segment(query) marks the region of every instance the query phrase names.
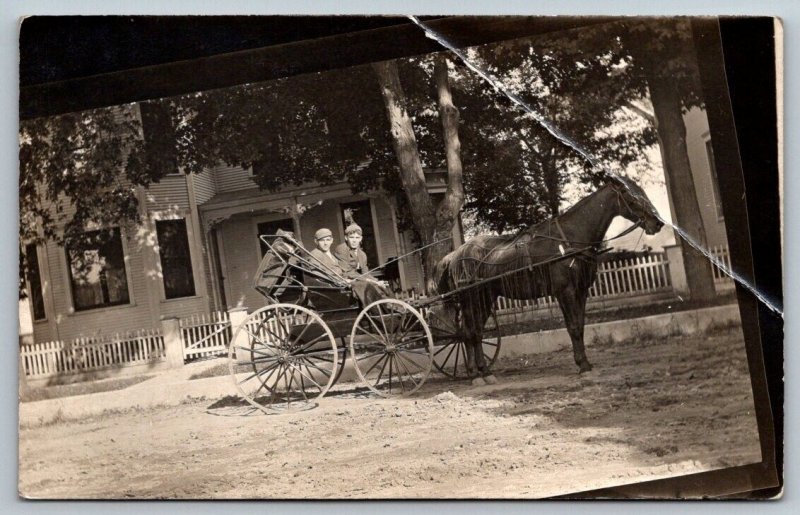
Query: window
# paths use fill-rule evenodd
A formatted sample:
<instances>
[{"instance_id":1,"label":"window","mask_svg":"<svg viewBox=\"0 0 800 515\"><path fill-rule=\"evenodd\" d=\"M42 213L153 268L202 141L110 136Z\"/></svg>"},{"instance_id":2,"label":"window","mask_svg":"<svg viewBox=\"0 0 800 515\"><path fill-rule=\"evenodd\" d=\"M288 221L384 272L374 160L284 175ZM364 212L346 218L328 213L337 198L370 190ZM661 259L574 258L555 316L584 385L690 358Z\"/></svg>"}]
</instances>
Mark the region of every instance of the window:
<instances>
[{"instance_id":1,"label":"window","mask_svg":"<svg viewBox=\"0 0 800 515\"><path fill-rule=\"evenodd\" d=\"M720 220L723 219L723 211L716 167L714 156L713 147L709 138L705 143L708 161L709 165L714 198L717 216Z\"/></svg>"},{"instance_id":2,"label":"window","mask_svg":"<svg viewBox=\"0 0 800 515\"><path fill-rule=\"evenodd\" d=\"M177 219L173 220L162 220L156 221L156 228L165 298L170 299L195 296L195 287L187 231L185 219Z\"/></svg>"},{"instance_id":3,"label":"window","mask_svg":"<svg viewBox=\"0 0 800 515\"><path fill-rule=\"evenodd\" d=\"M36 244L30 244L25 247L25 256L27 263L27 278L31 305L33 310L33 320L42 320L46 318L44 302L38 258L38 250Z\"/></svg>"},{"instance_id":4,"label":"window","mask_svg":"<svg viewBox=\"0 0 800 515\"><path fill-rule=\"evenodd\" d=\"M125 304L129 303L129 296L123 249L119 228L114 228L111 232L110 237L106 238L92 247L81 250L67 249L67 255L70 281L72 292L73 306L76 311ZM100 236L100 231L92 231L87 236Z\"/></svg>"},{"instance_id":5,"label":"window","mask_svg":"<svg viewBox=\"0 0 800 515\"><path fill-rule=\"evenodd\" d=\"M361 227L363 236L362 243L362 248L367 256L367 266L372 268L379 265L376 240L369 199L363 201L344 203L340 205L341 215L345 230L348 224L345 218L345 212L349 210L355 223Z\"/></svg>"},{"instance_id":6,"label":"window","mask_svg":"<svg viewBox=\"0 0 800 515\"><path fill-rule=\"evenodd\" d=\"M290 218L284 218L282 219L259 223L257 225L257 230L259 238L259 243L261 251L261 258L267 253L267 246L260 237L262 235L274 235L279 229L284 231L293 232L294 228L293 220Z\"/></svg>"}]
</instances>

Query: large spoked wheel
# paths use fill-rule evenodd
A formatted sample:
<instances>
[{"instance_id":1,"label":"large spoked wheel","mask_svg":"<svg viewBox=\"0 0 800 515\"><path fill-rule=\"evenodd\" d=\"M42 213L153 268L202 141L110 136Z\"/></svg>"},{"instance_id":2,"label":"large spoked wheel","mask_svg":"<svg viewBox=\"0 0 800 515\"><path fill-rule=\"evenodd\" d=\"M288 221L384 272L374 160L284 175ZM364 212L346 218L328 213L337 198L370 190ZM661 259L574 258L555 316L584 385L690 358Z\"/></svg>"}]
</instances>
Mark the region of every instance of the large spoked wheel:
<instances>
[{"instance_id":1,"label":"large spoked wheel","mask_svg":"<svg viewBox=\"0 0 800 515\"><path fill-rule=\"evenodd\" d=\"M456 308L449 311L444 309L434 309L429 312L428 317L434 336L436 347L434 354L434 364L437 370L449 377L456 379L468 378L467 369L467 354L460 322L460 318ZM490 315L484 328L482 342L482 350L486 364L490 369L495 362L499 354L502 336L495 309Z\"/></svg>"},{"instance_id":2,"label":"large spoked wheel","mask_svg":"<svg viewBox=\"0 0 800 515\"><path fill-rule=\"evenodd\" d=\"M260 309L249 315L234 333L229 352L229 370L239 393L248 403L265 412L295 411L314 407L336 380L339 358L335 339L330 329L318 314L304 307L291 304L275 304Z\"/></svg>"},{"instance_id":3,"label":"large spoked wheel","mask_svg":"<svg viewBox=\"0 0 800 515\"><path fill-rule=\"evenodd\" d=\"M349 344L351 357L356 371L362 382L371 390L381 396L406 395L412 394L420 388L430 373L433 361L433 339L427 323L419 312L407 303L396 299L382 299L371 304L360 312L354 323Z\"/></svg>"}]
</instances>

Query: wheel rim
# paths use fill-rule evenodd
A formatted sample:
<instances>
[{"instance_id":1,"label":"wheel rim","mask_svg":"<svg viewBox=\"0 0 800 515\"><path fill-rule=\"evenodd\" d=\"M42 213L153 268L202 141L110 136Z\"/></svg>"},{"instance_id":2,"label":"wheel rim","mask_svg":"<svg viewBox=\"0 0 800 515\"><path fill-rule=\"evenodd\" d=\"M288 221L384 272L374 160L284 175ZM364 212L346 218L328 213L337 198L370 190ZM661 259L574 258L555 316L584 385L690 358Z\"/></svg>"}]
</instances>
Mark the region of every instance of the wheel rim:
<instances>
[{"instance_id":1,"label":"wheel rim","mask_svg":"<svg viewBox=\"0 0 800 515\"><path fill-rule=\"evenodd\" d=\"M372 303L360 312L353 325L349 345L354 367L361 381L371 390L381 396L409 395L417 391L425 381L430 373L433 362L433 339L428 325L418 311L403 301L392 299L384 299Z\"/></svg>"},{"instance_id":2,"label":"wheel rim","mask_svg":"<svg viewBox=\"0 0 800 515\"><path fill-rule=\"evenodd\" d=\"M432 324L435 328L434 333L437 346L434 352L434 364L437 370L449 377L459 379L468 377L466 365L467 361L466 345L463 340L463 334L457 322L446 316L432 313L429 318L433 317ZM493 309L484 329L484 336L482 340L482 350L487 367L491 368L498 358L502 337L496 313ZM486 335L487 329L495 334Z\"/></svg>"},{"instance_id":3,"label":"wheel rim","mask_svg":"<svg viewBox=\"0 0 800 515\"><path fill-rule=\"evenodd\" d=\"M315 406L335 381L339 360L335 340L329 328L318 314L304 307L290 304L277 304L262 308L249 315L235 331L229 351L229 370L238 392L248 403L267 413L308 409Z\"/></svg>"}]
</instances>

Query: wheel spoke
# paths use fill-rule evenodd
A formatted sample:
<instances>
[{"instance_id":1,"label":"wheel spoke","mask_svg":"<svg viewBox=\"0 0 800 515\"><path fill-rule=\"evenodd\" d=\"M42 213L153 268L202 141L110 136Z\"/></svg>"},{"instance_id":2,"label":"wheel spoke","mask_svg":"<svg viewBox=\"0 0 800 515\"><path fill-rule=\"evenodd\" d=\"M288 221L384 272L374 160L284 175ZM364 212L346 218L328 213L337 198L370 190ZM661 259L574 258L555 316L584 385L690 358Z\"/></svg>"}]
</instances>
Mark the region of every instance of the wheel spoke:
<instances>
[{"instance_id":1,"label":"wheel spoke","mask_svg":"<svg viewBox=\"0 0 800 515\"><path fill-rule=\"evenodd\" d=\"M375 383L376 387L378 383L379 383L386 366L387 363L390 363L391 359L391 355L387 354L383 365L382 366ZM391 366L390 368L390 376L391 374Z\"/></svg>"},{"instance_id":2,"label":"wheel spoke","mask_svg":"<svg viewBox=\"0 0 800 515\"><path fill-rule=\"evenodd\" d=\"M252 353L258 354L262 356L270 357L274 357L278 355L274 353L272 353L268 354L268 353L252 348L244 347L240 346L236 346L233 348L237 349Z\"/></svg>"},{"instance_id":3,"label":"wheel spoke","mask_svg":"<svg viewBox=\"0 0 800 515\"><path fill-rule=\"evenodd\" d=\"M358 355L357 360L361 361L380 355L384 355L385 351L384 350L380 350L371 354L359 356Z\"/></svg>"},{"instance_id":4,"label":"wheel spoke","mask_svg":"<svg viewBox=\"0 0 800 515\"><path fill-rule=\"evenodd\" d=\"M303 377L304 377L310 381L321 391L325 388L324 387L315 381L312 376L309 375L304 373L301 368L299 370L301 377L301 381Z\"/></svg>"},{"instance_id":5,"label":"wheel spoke","mask_svg":"<svg viewBox=\"0 0 800 515\"><path fill-rule=\"evenodd\" d=\"M297 368L299 373L300 389L301 393L303 397L306 402L308 401L308 398L305 391L305 386L303 374L302 369L302 365L298 365Z\"/></svg>"},{"instance_id":6,"label":"wheel spoke","mask_svg":"<svg viewBox=\"0 0 800 515\"><path fill-rule=\"evenodd\" d=\"M389 355L384 353L383 352L383 357L379 359L363 374L365 378L377 365L379 363L385 359ZM382 366L381 373L382 373L383 368ZM384 366L385 368L385 364L384 362Z\"/></svg>"},{"instance_id":7,"label":"wheel spoke","mask_svg":"<svg viewBox=\"0 0 800 515\"><path fill-rule=\"evenodd\" d=\"M458 342L451 344L440 347L434 354L434 356L439 356L437 355L444 351L450 349L449 353L448 354L445 358L443 362L443 364L447 363L447 362L458 344Z\"/></svg>"},{"instance_id":8,"label":"wheel spoke","mask_svg":"<svg viewBox=\"0 0 800 515\"><path fill-rule=\"evenodd\" d=\"M376 306L378 310L381 323L383 327L384 332L381 334L383 334L388 338L389 334L390 334L387 328L385 323L384 316L385 316L381 307L381 304L377 304ZM387 343L389 343L388 341L387 339Z\"/></svg>"},{"instance_id":9,"label":"wheel spoke","mask_svg":"<svg viewBox=\"0 0 800 515\"><path fill-rule=\"evenodd\" d=\"M291 344L290 349L295 347L294 346L299 342L300 342L302 337L311 325L308 321L309 316L306 316L306 323L305 323L303 328L296 338L294 338Z\"/></svg>"},{"instance_id":10,"label":"wheel spoke","mask_svg":"<svg viewBox=\"0 0 800 515\"><path fill-rule=\"evenodd\" d=\"M398 354L397 356L398 360L398 362L405 370L411 382L414 384L415 388L419 386L415 380L414 381L413 375L408 368L405 363L405 361L402 356Z\"/></svg>"},{"instance_id":11,"label":"wheel spoke","mask_svg":"<svg viewBox=\"0 0 800 515\"><path fill-rule=\"evenodd\" d=\"M304 358L304 363L307 363L307 368L313 367L314 368L326 376L329 377L333 374L332 373L318 366L309 359L308 358ZM333 363L333 361L330 362Z\"/></svg>"},{"instance_id":12,"label":"wheel spoke","mask_svg":"<svg viewBox=\"0 0 800 515\"><path fill-rule=\"evenodd\" d=\"M374 328L376 332L375 335L376 335L382 340L385 345L388 345L388 342L384 336L385 333L381 333L380 330L372 319L371 315L368 313L366 313L366 317L367 319Z\"/></svg>"},{"instance_id":13,"label":"wheel spoke","mask_svg":"<svg viewBox=\"0 0 800 515\"><path fill-rule=\"evenodd\" d=\"M280 365L280 363L276 363L270 367L266 367L259 371L254 372L250 375L244 379L238 382L239 385L243 384L253 378L264 374L270 370L273 370Z\"/></svg>"},{"instance_id":14,"label":"wheel spoke","mask_svg":"<svg viewBox=\"0 0 800 515\"><path fill-rule=\"evenodd\" d=\"M294 368L290 363L287 367L287 372L291 367L291 372L289 378L288 384L286 386L286 392L287 408L288 410L291 404L291 386L294 379Z\"/></svg>"},{"instance_id":15,"label":"wheel spoke","mask_svg":"<svg viewBox=\"0 0 800 515\"><path fill-rule=\"evenodd\" d=\"M278 381L275 386L274 389L270 389L270 391L274 394L270 396L270 405L274 404L275 398L275 391L278 387L279 382L280 384L280 379L283 378L285 384L286 368L286 366L282 364L281 367L281 372Z\"/></svg>"},{"instance_id":16,"label":"wheel spoke","mask_svg":"<svg viewBox=\"0 0 800 515\"><path fill-rule=\"evenodd\" d=\"M390 354L389 357L389 380L388 378L389 384L389 393L391 393L392 381L392 371L393 359L393 355Z\"/></svg>"},{"instance_id":17,"label":"wheel spoke","mask_svg":"<svg viewBox=\"0 0 800 515\"><path fill-rule=\"evenodd\" d=\"M410 345L417 342L422 341L428 341L428 335L423 333L422 335L406 340L399 344L397 344L397 347L405 349L406 348Z\"/></svg>"},{"instance_id":18,"label":"wheel spoke","mask_svg":"<svg viewBox=\"0 0 800 515\"><path fill-rule=\"evenodd\" d=\"M301 353L307 349L312 347L315 344L322 340L327 338L328 335L324 332L309 342L305 344L300 348L295 350L290 354L297 355Z\"/></svg>"},{"instance_id":19,"label":"wheel spoke","mask_svg":"<svg viewBox=\"0 0 800 515\"><path fill-rule=\"evenodd\" d=\"M419 325L420 323L419 319L413 316L412 320L412 324L407 328L406 329L400 338L400 340L395 340L398 341L402 341L402 340L412 329L415 325Z\"/></svg>"},{"instance_id":20,"label":"wheel spoke","mask_svg":"<svg viewBox=\"0 0 800 515\"><path fill-rule=\"evenodd\" d=\"M405 324L409 313L408 311L403 311L402 317L398 324L395 326L395 330L393 331L393 335L396 337L399 332L403 330Z\"/></svg>"},{"instance_id":21,"label":"wheel spoke","mask_svg":"<svg viewBox=\"0 0 800 515\"><path fill-rule=\"evenodd\" d=\"M416 368L421 371L425 371L425 367L422 366L417 363L412 359L408 358L406 358L401 354L397 354L398 357L402 362L411 364L412 365ZM427 352L425 355L427 356Z\"/></svg>"}]
</instances>

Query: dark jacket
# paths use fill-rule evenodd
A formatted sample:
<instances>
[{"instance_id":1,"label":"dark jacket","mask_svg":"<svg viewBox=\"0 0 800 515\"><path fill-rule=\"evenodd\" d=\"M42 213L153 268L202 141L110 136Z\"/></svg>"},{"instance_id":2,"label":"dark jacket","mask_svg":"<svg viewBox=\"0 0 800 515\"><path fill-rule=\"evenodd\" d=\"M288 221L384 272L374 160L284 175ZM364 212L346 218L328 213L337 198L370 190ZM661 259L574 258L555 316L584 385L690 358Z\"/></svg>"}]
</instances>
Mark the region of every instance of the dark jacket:
<instances>
[{"instance_id":1,"label":"dark jacket","mask_svg":"<svg viewBox=\"0 0 800 515\"><path fill-rule=\"evenodd\" d=\"M366 254L360 248L353 251L348 247L346 243L341 243L336 248L334 252L335 256L339 259L342 264L342 268L349 272L351 276L357 276L361 274L364 274L369 271Z\"/></svg>"}]
</instances>

